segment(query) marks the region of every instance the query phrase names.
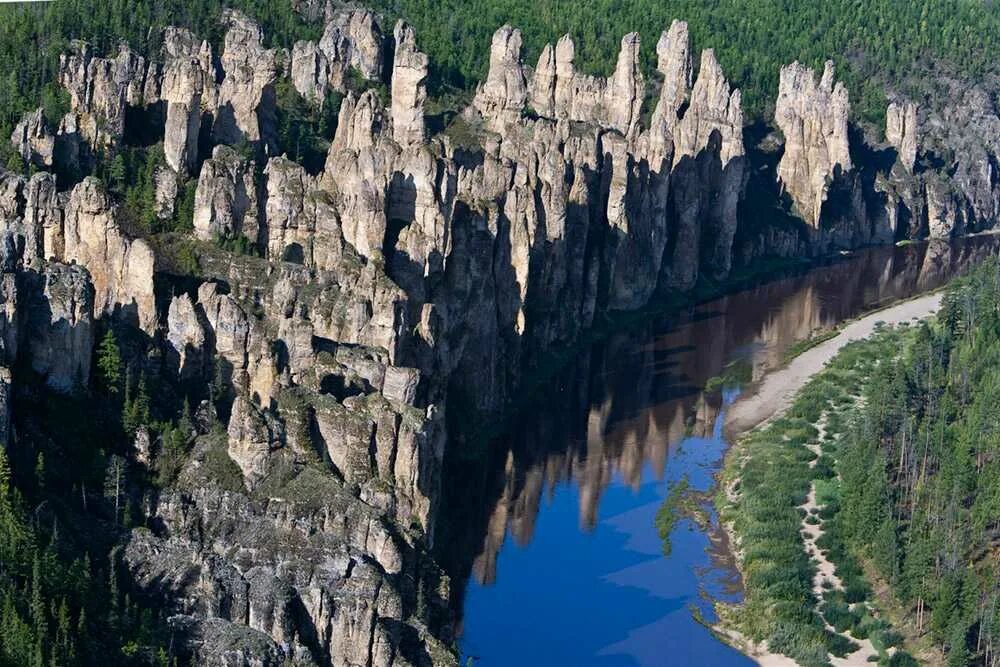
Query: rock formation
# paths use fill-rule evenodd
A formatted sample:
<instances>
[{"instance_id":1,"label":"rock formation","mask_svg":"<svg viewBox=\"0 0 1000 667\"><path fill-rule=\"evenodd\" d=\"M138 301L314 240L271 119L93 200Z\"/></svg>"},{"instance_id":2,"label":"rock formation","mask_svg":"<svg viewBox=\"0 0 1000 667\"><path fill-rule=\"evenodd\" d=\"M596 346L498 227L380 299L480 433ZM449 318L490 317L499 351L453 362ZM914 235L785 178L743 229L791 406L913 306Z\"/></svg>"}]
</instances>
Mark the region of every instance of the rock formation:
<instances>
[{"instance_id":1,"label":"rock formation","mask_svg":"<svg viewBox=\"0 0 1000 667\"><path fill-rule=\"evenodd\" d=\"M521 58L522 39L520 31L506 24L494 34L490 49L489 70L486 80L478 87L474 102L475 107L496 131L502 131L507 124L515 123L521 117L527 98L527 84L522 67Z\"/></svg>"},{"instance_id":2,"label":"rock formation","mask_svg":"<svg viewBox=\"0 0 1000 667\"><path fill-rule=\"evenodd\" d=\"M64 224L62 232L64 248L60 257L63 261L80 263L90 271L96 292L94 303L94 317L118 312L144 331L151 332L156 326L157 319L153 289L154 257L152 249L142 239L130 239L120 230L115 217L115 206L99 181L89 176L73 189L66 206Z\"/></svg>"},{"instance_id":3,"label":"rock formation","mask_svg":"<svg viewBox=\"0 0 1000 667\"><path fill-rule=\"evenodd\" d=\"M393 125L393 139L402 147L424 144L425 139L424 105L427 95L425 83L428 73L428 57L417 50L415 34L411 26L400 20L394 29L395 47L391 83L391 113Z\"/></svg>"},{"instance_id":4,"label":"rock formation","mask_svg":"<svg viewBox=\"0 0 1000 667\"><path fill-rule=\"evenodd\" d=\"M165 32L164 45L165 64L159 89L158 98L166 104L166 125L164 135L164 151L166 162L175 173L186 174L195 167L201 118L202 94L206 84L200 48L191 34L180 30L169 30Z\"/></svg>"},{"instance_id":5,"label":"rock formation","mask_svg":"<svg viewBox=\"0 0 1000 667\"><path fill-rule=\"evenodd\" d=\"M55 137L48 128L42 107L35 111L26 114L15 127L11 140L18 152L24 160L41 167L52 167L55 148Z\"/></svg>"},{"instance_id":6,"label":"rock formation","mask_svg":"<svg viewBox=\"0 0 1000 667\"><path fill-rule=\"evenodd\" d=\"M58 391L86 378L96 319L142 329L143 367L197 408L189 458L148 518L159 530L135 529L124 562L147 593L161 595L196 664L276 664L297 660L325 665L454 663L448 650L447 583L431 560L447 430L446 410L460 404L483 420L500 417L547 352L571 345L599 318L645 306L664 293L727 277L734 265L765 255L814 254L902 236L944 236L985 225L999 202L987 147L960 163L955 186L915 173L916 113L892 111L890 138L906 167L864 181L851 167L847 92L828 65L821 79L798 63L783 69L775 120L785 140L780 162L749 166L740 91L731 87L712 49L703 50L695 82L688 26L675 20L655 47L662 85L647 128L640 117L645 91L638 34L624 36L613 74L605 79L575 71L575 45L569 35L544 48L534 71L522 64L520 31L505 25L492 36L489 72L469 107L446 132L429 138L424 112L428 61L408 24L397 22L390 45L372 11L329 5L322 39L269 50L259 25L236 11L225 11L222 57L188 29L167 28L161 51L149 63L123 46L115 59L100 59L82 44L61 59L60 76L73 106L55 139L78 135L93 151L114 153L126 133L126 109L137 106L164 136L165 163L155 175L157 214L169 219L183 179L198 174L193 213L194 238L134 238L116 199L92 176L59 194L52 174L0 174L0 213L5 275L0 291L0 341L13 350L23 338L18 302L34 298L38 346L36 369ZM274 94L282 76L315 106L332 90L347 91L321 172L277 153ZM805 224L740 219L748 180L763 173L770 188L782 187ZM12 137L21 155L44 162L48 138L36 111ZM989 128L989 100L968 94L966 116ZM376 89L359 90L355 76L390 83L389 108ZM171 262L178 249L196 255L195 270ZM32 292L18 292L20 274L37 274ZM0 404L10 385L0 368ZM776 193L763 210L780 210Z\"/></svg>"},{"instance_id":7,"label":"rock formation","mask_svg":"<svg viewBox=\"0 0 1000 667\"><path fill-rule=\"evenodd\" d=\"M213 132L217 143L237 143L244 138L251 142L273 142L275 105L274 88L278 75L277 52L263 48L263 33L258 24L236 10L228 10L223 13L223 22L227 27L221 60L221 66L225 77L219 87L218 110L213 127Z\"/></svg>"},{"instance_id":8,"label":"rock formation","mask_svg":"<svg viewBox=\"0 0 1000 667\"><path fill-rule=\"evenodd\" d=\"M257 242L259 229L257 191L254 176L255 165L228 146L220 145L213 150L212 157L203 163L195 195L193 221L195 235L200 239L231 238L242 235L253 243Z\"/></svg>"},{"instance_id":9,"label":"rock formation","mask_svg":"<svg viewBox=\"0 0 1000 667\"><path fill-rule=\"evenodd\" d=\"M529 101L534 112L544 118L563 119L599 124L603 127L614 129L630 137L637 132L644 91L644 82L639 63L639 37L637 33L631 33L623 37L614 73L607 79L585 75L574 70L575 45L569 34L560 39L554 48L550 45L545 46L530 81ZM513 65L508 64L503 66L511 69ZM488 109L483 115L489 117Z\"/></svg>"},{"instance_id":10,"label":"rock formation","mask_svg":"<svg viewBox=\"0 0 1000 667\"><path fill-rule=\"evenodd\" d=\"M902 103L891 102L888 107L886 113L886 125L885 132L886 140L897 149L900 162L912 173L916 160L918 145L917 112L917 105L913 103Z\"/></svg>"},{"instance_id":11,"label":"rock formation","mask_svg":"<svg viewBox=\"0 0 1000 667\"><path fill-rule=\"evenodd\" d=\"M846 87L840 82L834 83L834 67L832 61L827 61L821 80L817 81L815 72L797 62L782 68L779 85L779 94L775 108L775 121L785 138L784 152L778 170L778 176L783 188L790 196L799 215L813 227L818 229L823 206L833 180L852 169L847 130L850 106Z\"/></svg>"},{"instance_id":12,"label":"rock formation","mask_svg":"<svg viewBox=\"0 0 1000 667\"><path fill-rule=\"evenodd\" d=\"M116 58L112 59L95 57L90 46L81 42L74 42L72 52L60 56L59 79L70 95L71 112L62 122L61 133L77 133L94 148L107 148L117 143L124 131L126 105L138 105L142 102L145 85L146 64L144 59L123 43Z\"/></svg>"},{"instance_id":13,"label":"rock formation","mask_svg":"<svg viewBox=\"0 0 1000 667\"><path fill-rule=\"evenodd\" d=\"M357 70L363 78L370 80L378 80L382 77L384 65L383 58L383 37L381 29L374 13L367 9L356 7L346 7L327 21L324 33L319 42L320 49L325 53L330 64L330 85L337 90L344 90L344 80L351 68Z\"/></svg>"},{"instance_id":14,"label":"rock formation","mask_svg":"<svg viewBox=\"0 0 1000 667\"><path fill-rule=\"evenodd\" d=\"M362 78L373 81L381 80L385 66L384 61L384 38L374 13L359 7L345 6L335 11L329 11L323 35L318 43L302 41L295 44L292 49L290 70L292 83L298 92L308 99L321 103L330 89L344 92L348 91L350 71L356 71Z\"/></svg>"},{"instance_id":15,"label":"rock formation","mask_svg":"<svg viewBox=\"0 0 1000 667\"><path fill-rule=\"evenodd\" d=\"M23 333L24 345L33 371L44 378L47 385L57 391L67 392L77 387L85 386L90 375L91 354L94 346L94 329L92 315L94 307L94 289L87 271L80 266L68 266L56 263L45 264L40 273L26 272L24 279L27 295L24 311L26 315L25 329Z\"/></svg>"},{"instance_id":16,"label":"rock formation","mask_svg":"<svg viewBox=\"0 0 1000 667\"><path fill-rule=\"evenodd\" d=\"M303 97L315 103L320 103L324 101L329 87L329 63L325 53L321 50L316 42L300 41L295 43L292 50L290 74L293 86Z\"/></svg>"}]
</instances>

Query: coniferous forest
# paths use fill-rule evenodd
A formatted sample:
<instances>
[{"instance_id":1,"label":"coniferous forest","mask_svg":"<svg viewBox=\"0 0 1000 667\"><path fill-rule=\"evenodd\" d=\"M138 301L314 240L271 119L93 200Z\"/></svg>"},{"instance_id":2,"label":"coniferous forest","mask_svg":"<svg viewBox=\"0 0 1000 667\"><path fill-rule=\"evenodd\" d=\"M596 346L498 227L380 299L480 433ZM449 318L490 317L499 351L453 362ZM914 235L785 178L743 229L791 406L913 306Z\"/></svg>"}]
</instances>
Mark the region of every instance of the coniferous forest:
<instances>
[{"instance_id":1,"label":"coniferous forest","mask_svg":"<svg viewBox=\"0 0 1000 667\"><path fill-rule=\"evenodd\" d=\"M857 640L870 640L885 664L995 665L1000 642L1000 424L996 409L1000 387L1000 270L992 260L949 286L937 317L914 325L882 329L870 340L852 343L804 388L787 414L747 436L729 456L724 485L736 492L720 501L725 519L731 522L740 541L747 598L745 606L723 612L741 632L804 665L824 665L857 649ZM815 547L835 568L838 585L825 581L821 591L815 591L816 555L808 553L803 536L807 525L821 528Z\"/></svg>"},{"instance_id":2,"label":"coniferous forest","mask_svg":"<svg viewBox=\"0 0 1000 667\"><path fill-rule=\"evenodd\" d=\"M881 334L870 344L853 347L805 392L790 414L748 440L746 465L739 471L742 496L725 514L743 537L748 604L736 624L748 636L811 666L846 652L845 642L825 625L876 641L886 664L905 665L927 655L955 666L999 664L1000 629L1000 268L991 262L949 289L940 315L932 322ZM144 356L148 341L133 340L136 331L102 321L89 381L72 395L56 395L34 380L18 388L17 449L0 447L0 667L94 664L177 665L165 611L130 588L122 566L121 543L177 476L200 431L188 403L131 361ZM577 42L577 68L598 75L612 72L622 35L639 30L646 77L655 80L656 39L675 17L689 22L695 50L713 46L730 81L742 89L747 122L771 120L780 67L797 59L815 68L832 57L851 95L855 123L884 128L887 88L938 68L971 80L1000 73L1000 3L974 0L587 0L374 0L388 27L398 16L411 22L430 61L428 114L465 107L487 70L491 35L504 22L523 31L526 63L534 64L544 44L570 32ZM100 55L113 54L122 40L147 57L159 53L164 26L185 25L218 48L224 33L218 17L225 6L239 8L260 22L269 47L319 39L324 27L293 10L293 0L58 0L49 3L0 5L0 169L25 175L36 169L15 152L9 137L22 115L41 106L52 129L69 110L69 97L57 81L59 57L74 39L87 40ZM156 172L164 163L162 142L125 138L119 150L95 156L87 168L104 183L118 208L117 221L130 237L147 237L176 278L196 274L198 260L176 233L191 230L197 175L181 175L176 211L167 219L155 215ZM312 173L320 171L335 128L341 95L333 92L321 107L308 102L284 79L275 85L277 149ZM801 504L814 482L822 499L823 547L842 574L844 589L812 595L812 568L800 545ZM216 245L233 256L262 253L243 238L216 238ZM222 453L212 474L242 487L241 471ZM159 443L155 463L137 465L132 454L136 442ZM61 192L89 174L63 172L55 165ZM203 392L211 403L228 391L221 377ZM222 443L226 436L220 422L200 430ZM801 445L818 439L827 444L816 457ZM383 90L385 81L352 83ZM253 146L236 145L248 158ZM814 426L825 415L824 434Z\"/></svg>"}]
</instances>

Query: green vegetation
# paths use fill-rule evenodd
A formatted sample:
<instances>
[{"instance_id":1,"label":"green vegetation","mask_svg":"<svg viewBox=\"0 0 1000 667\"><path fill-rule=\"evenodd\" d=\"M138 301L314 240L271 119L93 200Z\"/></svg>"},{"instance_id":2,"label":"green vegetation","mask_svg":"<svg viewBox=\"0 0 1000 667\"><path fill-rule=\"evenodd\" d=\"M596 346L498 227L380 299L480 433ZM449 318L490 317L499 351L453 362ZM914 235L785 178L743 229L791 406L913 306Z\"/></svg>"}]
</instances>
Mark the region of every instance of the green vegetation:
<instances>
[{"instance_id":1,"label":"green vegetation","mask_svg":"<svg viewBox=\"0 0 1000 667\"><path fill-rule=\"evenodd\" d=\"M526 61L533 66L544 45L569 32L576 39L576 63L583 71L608 75L613 69L621 36L636 29L642 36L644 67L652 78L657 37L676 17L689 21L695 49L714 47L729 78L742 89L748 118L767 117L776 95L779 67L797 59L817 68L830 56L837 61L860 117L881 126L885 107L884 82L901 80L931 58L946 62L955 72L976 78L997 68L995 54L1000 51L1000 5L966 0L899 0L803 2L740 0L599 0L569 5L567 0L375 0L372 4L386 15L385 28L398 16L415 24L419 46L431 56L433 93L449 109L467 100L469 90L486 75L492 31L507 22L523 30ZM0 137L6 138L21 115L43 103L49 122L57 122L66 109L66 99L55 81L59 55L73 38L90 41L99 53L110 53L122 39L146 56L157 52L163 26L184 24L219 47L223 32L217 21L223 5L242 9L262 23L268 43L289 48L298 39L318 39L323 27L304 21L290 9L290 0L181 0L161 3L139 0L97 3L92 0L63 0L59 2L0 7ZM285 146L291 156L311 143L292 131ZM7 165L13 154L7 141L0 141L0 164Z\"/></svg>"},{"instance_id":2,"label":"green vegetation","mask_svg":"<svg viewBox=\"0 0 1000 667\"><path fill-rule=\"evenodd\" d=\"M908 334L907 330L880 330L871 340L848 345L828 367L807 384L785 415L743 439L728 457L723 483L735 493L734 500L720 499L721 518L732 524L740 540L743 555L742 566L747 593L744 606L723 610L722 616L754 641L767 641L770 649L790 656L803 665L828 665L830 654L842 655L847 648L844 637L825 628L823 618L838 632L859 627L860 621L851 605L868 597L868 590L860 571L843 548L834 549L832 531L826 530L819 545L835 565L847 591L828 591L821 606L812 591L815 567L805 551L800 532L805 515L802 509L812 483L817 482L817 499L827 504L816 514L826 527L839 507L829 498L838 485L829 464L821 461L835 450L836 435L847 426L846 417L854 405L853 392L882 358L890 358ZM822 457L806 446L820 444L820 431L814 426L826 414Z\"/></svg>"},{"instance_id":3,"label":"green vegetation","mask_svg":"<svg viewBox=\"0 0 1000 667\"><path fill-rule=\"evenodd\" d=\"M711 377L706 382L705 391L709 393L715 392L727 388L733 388L748 384L752 380L753 368L751 361L744 359L739 359L728 364L723 370L721 375Z\"/></svg>"},{"instance_id":4,"label":"green vegetation","mask_svg":"<svg viewBox=\"0 0 1000 667\"><path fill-rule=\"evenodd\" d=\"M125 333L108 330L96 349L92 386L77 388L70 396L51 392L32 378L30 367L18 368L20 381L13 397L15 440L8 446L0 447L0 666L49 666L102 664L167 666L177 664L164 610L142 597L131 585L119 546L132 528L140 525L150 474L129 455L134 432L145 428L153 441L164 433L164 452L185 446L191 427L183 415L179 424L164 417L149 396L164 390L148 386L144 375L124 361L135 357L137 342Z\"/></svg>"},{"instance_id":5,"label":"green vegetation","mask_svg":"<svg viewBox=\"0 0 1000 667\"><path fill-rule=\"evenodd\" d=\"M223 6L238 8L260 21L268 43L290 47L297 39L318 39L323 27L305 22L291 11L289 0L177 0L166 2L139 0L96 2L92 0L60 0L60 2L0 6L0 159L0 164L7 164L12 152L7 139L23 113L44 104L46 119L56 125L68 108L68 99L57 84L58 56L68 48L70 40L83 39L93 44L97 54L113 53L122 39L143 55L155 54L159 50L163 27L170 25L185 25L212 42L218 52L224 32L218 21Z\"/></svg>"},{"instance_id":6,"label":"green vegetation","mask_svg":"<svg viewBox=\"0 0 1000 667\"><path fill-rule=\"evenodd\" d=\"M826 630L823 621L856 639L870 638L885 665L916 664L904 650L888 651L901 643L901 636L889 626L892 618L916 650L942 652L950 666L982 665L995 653L1000 620L1000 539L1000 465L996 405L1000 404L1000 287L996 260L950 286L937 319L914 327L880 328L870 340L850 344L806 386L785 415L743 439L728 458L723 483L731 495L720 497L721 513L740 537L747 594L743 606L722 610L723 617L747 636L806 665L828 665L829 654L838 655L844 637ZM826 586L820 601L811 590L815 567L805 552L800 530L803 522L823 525L817 546L834 566L843 590ZM802 508L813 484L821 510L807 517ZM890 595L875 596L872 583L889 584Z\"/></svg>"},{"instance_id":7,"label":"green vegetation","mask_svg":"<svg viewBox=\"0 0 1000 667\"><path fill-rule=\"evenodd\" d=\"M323 168L329 147L329 139L333 137L343 96L338 92L330 92L318 109L299 94L289 80L283 79L276 85L277 119L278 133L288 158L300 163L312 174L319 173Z\"/></svg>"},{"instance_id":8,"label":"green vegetation","mask_svg":"<svg viewBox=\"0 0 1000 667\"><path fill-rule=\"evenodd\" d=\"M59 2L0 6L0 165L16 172L29 172L8 139L23 114L43 105L46 121L54 129L69 109L69 96L57 82L59 55L68 50L71 39L90 41L97 55L114 55L121 40L146 57L158 57L163 26L183 25L212 42L216 53L220 53L225 28L219 22L223 6L241 9L261 22L267 44L290 47L298 39L319 39L323 26L303 21L290 7L289 0L188 0L159 3L148 0L102 3L90 0L68 0ZM162 144L154 144L155 128L137 127L129 130L124 146L111 155L96 155L96 165L83 165L87 173L79 173L69 165L56 165L62 189L90 174L100 177L122 206L122 225L134 236L191 229L196 178L181 183L175 215L163 221L156 216L154 174L164 162ZM279 84L276 97L278 154L285 153L316 173L322 166L339 110L339 96L332 95L321 105L308 103L284 80Z\"/></svg>"},{"instance_id":9,"label":"green vegetation","mask_svg":"<svg viewBox=\"0 0 1000 667\"><path fill-rule=\"evenodd\" d=\"M667 497L658 509L655 519L655 524L663 546L663 552L665 556L669 556L672 550L670 535L677 521L683 517L682 506L686 499L686 495L689 489L689 480L685 477L671 486Z\"/></svg>"},{"instance_id":10,"label":"green vegetation","mask_svg":"<svg viewBox=\"0 0 1000 667\"><path fill-rule=\"evenodd\" d=\"M993 261L951 286L935 323L919 326L907 351L891 363L880 364L868 383L864 413L845 436L840 467L843 484L838 529L845 543L891 585L897 598L915 615L916 627L946 652L948 665L978 664L995 654L1000 628L1000 456L1000 420L996 408L1000 403L1000 287L997 262Z\"/></svg>"},{"instance_id":11,"label":"green vegetation","mask_svg":"<svg viewBox=\"0 0 1000 667\"><path fill-rule=\"evenodd\" d=\"M523 31L526 61L533 67L544 45L569 32L576 41L576 63L583 71L608 75L613 70L621 36L632 31L640 31L647 74L655 67L655 46L661 32L674 19L688 20L695 49L714 48L729 79L743 89L743 101L749 117L767 116L775 98L780 67L797 59L814 67L831 57L837 61L861 116L879 124L886 109L882 82L900 79L928 56L945 60L962 73L977 77L997 66L995 54L1000 51L1000 8L995 3L960 0L900 0L800 2L777 0L600 0L570 3L564 0L377 0L375 4L390 16L402 16L415 25L420 47L429 53L433 67L432 82L442 91L471 88L486 75L492 31L507 22Z\"/></svg>"}]
</instances>

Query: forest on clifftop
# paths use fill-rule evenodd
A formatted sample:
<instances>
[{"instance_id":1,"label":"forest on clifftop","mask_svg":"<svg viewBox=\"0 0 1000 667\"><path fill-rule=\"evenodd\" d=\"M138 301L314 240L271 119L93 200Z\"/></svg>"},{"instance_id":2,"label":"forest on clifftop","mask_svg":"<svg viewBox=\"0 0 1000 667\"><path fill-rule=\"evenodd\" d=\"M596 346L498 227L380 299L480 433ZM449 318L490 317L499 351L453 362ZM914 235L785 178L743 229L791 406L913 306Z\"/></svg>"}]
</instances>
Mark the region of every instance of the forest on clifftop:
<instances>
[{"instance_id":1,"label":"forest on clifftop","mask_svg":"<svg viewBox=\"0 0 1000 667\"><path fill-rule=\"evenodd\" d=\"M613 69L622 35L632 31L640 32L647 76L655 71L655 42L674 18L688 21L695 49L714 48L729 79L742 90L747 118L769 118L776 94L780 67L797 59L814 68L833 57L849 89L857 116L881 127L886 106L884 85L933 62L960 76L976 79L998 68L995 54L1000 52L1000 7L996 3L964 0L876 1L838 0L795 2L784 0L600 0L572 3L562 0L375 0L370 4L390 19L403 18L415 26L419 47L431 57L431 94L444 98L444 104L467 101L467 94L486 75L491 34L505 22L522 30L526 62L533 65L544 45L569 32L576 41L576 63L585 72L607 74ZM0 9L0 136L7 137L22 114L36 107L43 94L52 105L58 57L72 38L90 41L99 52L110 52L121 39L144 55L157 51L162 27L173 24L186 26L217 44L221 41L220 10L231 5L258 19L272 44L289 48L298 39L317 39L322 29L320 22L308 22L291 10L292 0L174 0L160 3L149 0L116 0L102 4L84 0L62 0L38 5L8 5Z\"/></svg>"}]
</instances>

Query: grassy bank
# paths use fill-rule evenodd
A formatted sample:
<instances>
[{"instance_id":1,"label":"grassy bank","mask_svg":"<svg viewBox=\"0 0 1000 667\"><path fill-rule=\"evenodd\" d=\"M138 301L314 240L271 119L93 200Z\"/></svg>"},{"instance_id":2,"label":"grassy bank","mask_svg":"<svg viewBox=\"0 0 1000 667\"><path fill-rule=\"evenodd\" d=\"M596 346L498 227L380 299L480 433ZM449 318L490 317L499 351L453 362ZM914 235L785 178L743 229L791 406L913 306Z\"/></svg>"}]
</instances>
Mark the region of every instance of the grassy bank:
<instances>
[{"instance_id":1,"label":"grassy bank","mask_svg":"<svg viewBox=\"0 0 1000 667\"><path fill-rule=\"evenodd\" d=\"M846 548L834 521L839 511L839 482L837 478L838 443L860 399L866 379L881 359L892 358L913 334L908 326L896 329L880 328L871 339L850 344L820 373L807 384L786 414L744 437L728 454L722 475L718 502L721 520L733 527L746 589L744 604L719 610L724 623L757 644L765 642L769 651L784 654L807 666L829 665L830 656L843 657L859 649L854 639L871 638L873 644L882 647L882 662L904 664L902 653L890 659L887 649L900 642L880 613L858 564ZM804 550L802 522L827 524L818 546L835 566L841 587L831 587L820 594L815 589L816 563ZM810 514L804 507L814 484L821 509Z\"/></svg>"},{"instance_id":2,"label":"grassy bank","mask_svg":"<svg viewBox=\"0 0 1000 667\"><path fill-rule=\"evenodd\" d=\"M745 603L719 610L724 628L758 648L791 657L802 665L824 665L847 654L884 665L918 664L904 646L925 663L959 667L995 664L1000 623L1000 495L999 418L995 409L1000 399L1000 281L997 261L991 261L947 287L938 317L912 326L880 327L868 340L852 343L807 383L785 414L743 437L727 456L718 497L721 518L733 529L746 588Z\"/></svg>"}]
</instances>

